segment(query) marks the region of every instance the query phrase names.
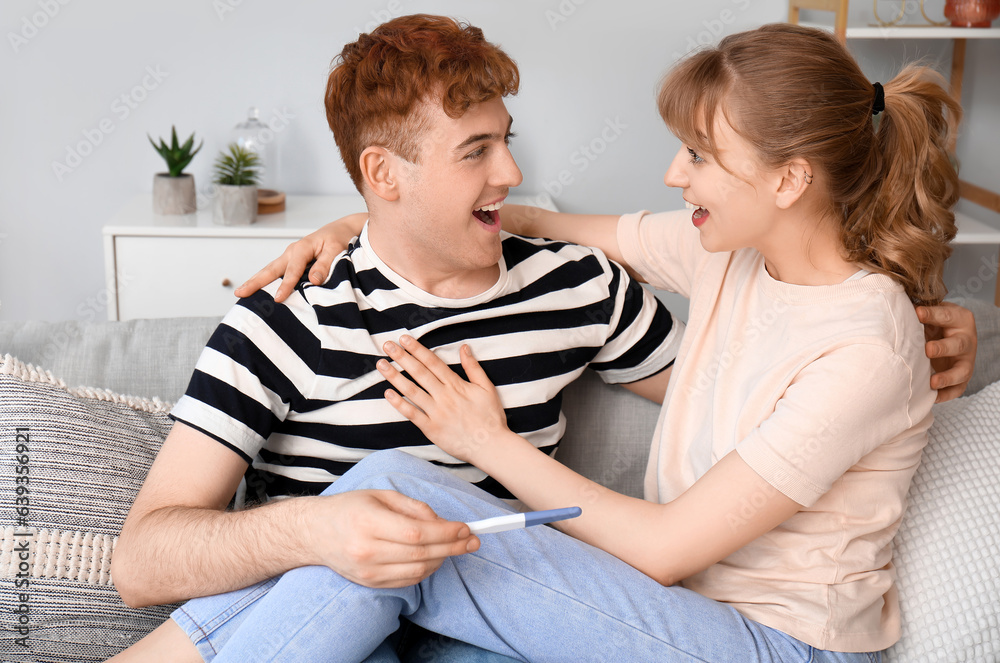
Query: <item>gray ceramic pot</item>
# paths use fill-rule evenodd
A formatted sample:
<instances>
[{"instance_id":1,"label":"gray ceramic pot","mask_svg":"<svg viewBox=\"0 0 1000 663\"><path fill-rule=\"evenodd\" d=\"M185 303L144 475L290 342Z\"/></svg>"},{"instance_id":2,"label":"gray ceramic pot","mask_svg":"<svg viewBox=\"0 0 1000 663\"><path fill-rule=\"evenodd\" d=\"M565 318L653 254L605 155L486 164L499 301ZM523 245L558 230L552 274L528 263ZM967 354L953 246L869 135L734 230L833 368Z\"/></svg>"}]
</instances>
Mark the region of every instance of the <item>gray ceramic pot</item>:
<instances>
[{"instance_id":1,"label":"gray ceramic pot","mask_svg":"<svg viewBox=\"0 0 1000 663\"><path fill-rule=\"evenodd\" d=\"M194 177L190 174L182 174L177 177L172 177L167 173L159 173L154 176L153 189L153 210L155 214L166 215L177 215L194 214L196 210L196 195Z\"/></svg>"},{"instance_id":2,"label":"gray ceramic pot","mask_svg":"<svg viewBox=\"0 0 1000 663\"><path fill-rule=\"evenodd\" d=\"M217 185L217 189L213 204L213 222L217 224L230 225L247 225L255 222L257 218L257 186Z\"/></svg>"}]
</instances>

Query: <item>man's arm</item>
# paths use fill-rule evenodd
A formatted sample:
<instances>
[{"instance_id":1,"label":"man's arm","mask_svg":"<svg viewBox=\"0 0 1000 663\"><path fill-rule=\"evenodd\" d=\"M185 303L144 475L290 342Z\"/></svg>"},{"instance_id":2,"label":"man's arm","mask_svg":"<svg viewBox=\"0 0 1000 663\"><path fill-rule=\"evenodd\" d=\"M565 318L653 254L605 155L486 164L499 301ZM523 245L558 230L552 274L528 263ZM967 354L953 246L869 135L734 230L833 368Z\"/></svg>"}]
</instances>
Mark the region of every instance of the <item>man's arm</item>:
<instances>
[{"instance_id":1,"label":"man's arm","mask_svg":"<svg viewBox=\"0 0 1000 663\"><path fill-rule=\"evenodd\" d=\"M225 510L246 468L246 462L223 444L180 422L172 428L126 520L111 563L115 585L126 604L134 607L178 601L242 588L300 566L326 565L352 581L372 587L398 587L417 583L438 568L445 558L478 549L479 542L463 523L440 520L427 505L392 491L356 491L330 496L287 498L256 508L233 512Z\"/></svg>"},{"instance_id":2,"label":"man's arm","mask_svg":"<svg viewBox=\"0 0 1000 663\"><path fill-rule=\"evenodd\" d=\"M523 205L505 205L500 212L503 229L509 232L530 237L544 237L599 249L610 259L623 266L635 280L645 282L631 268L624 258L618 243L617 234L619 215L609 215L571 214L551 211Z\"/></svg>"},{"instance_id":3,"label":"man's arm","mask_svg":"<svg viewBox=\"0 0 1000 663\"><path fill-rule=\"evenodd\" d=\"M347 248L351 239L359 234L368 214L358 213L331 222L288 246L284 252L234 291L237 297L247 297L277 279L283 280L275 295L275 302L282 302L289 296L310 262L316 260L308 275L311 284L320 285L328 273L336 256ZM633 278L640 279L625 262L618 246L617 235L618 216L565 214L522 205L505 205L500 211L502 227L509 232L534 237L546 237L601 249L609 258L624 266Z\"/></svg>"},{"instance_id":4,"label":"man's arm","mask_svg":"<svg viewBox=\"0 0 1000 663\"><path fill-rule=\"evenodd\" d=\"M645 398L658 404L662 404L669 381L673 366L672 365L662 371L648 378L634 382L621 384L621 386Z\"/></svg>"}]
</instances>

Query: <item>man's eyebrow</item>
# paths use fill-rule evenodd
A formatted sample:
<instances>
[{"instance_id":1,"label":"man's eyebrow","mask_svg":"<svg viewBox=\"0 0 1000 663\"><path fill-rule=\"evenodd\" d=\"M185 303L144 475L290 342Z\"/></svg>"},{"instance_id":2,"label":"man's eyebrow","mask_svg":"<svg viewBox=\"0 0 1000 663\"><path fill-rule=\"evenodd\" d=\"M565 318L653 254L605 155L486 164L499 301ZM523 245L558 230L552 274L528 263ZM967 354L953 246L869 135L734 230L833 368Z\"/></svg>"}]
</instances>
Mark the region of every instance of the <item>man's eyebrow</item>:
<instances>
[{"instance_id":1,"label":"man's eyebrow","mask_svg":"<svg viewBox=\"0 0 1000 663\"><path fill-rule=\"evenodd\" d=\"M507 128L504 134L500 135L496 133L487 133L477 134L470 136L452 150L454 152L459 152L472 145L478 142L491 140L504 139L509 132L512 125L513 119L510 115L509 118Z\"/></svg>"}]
</instances>

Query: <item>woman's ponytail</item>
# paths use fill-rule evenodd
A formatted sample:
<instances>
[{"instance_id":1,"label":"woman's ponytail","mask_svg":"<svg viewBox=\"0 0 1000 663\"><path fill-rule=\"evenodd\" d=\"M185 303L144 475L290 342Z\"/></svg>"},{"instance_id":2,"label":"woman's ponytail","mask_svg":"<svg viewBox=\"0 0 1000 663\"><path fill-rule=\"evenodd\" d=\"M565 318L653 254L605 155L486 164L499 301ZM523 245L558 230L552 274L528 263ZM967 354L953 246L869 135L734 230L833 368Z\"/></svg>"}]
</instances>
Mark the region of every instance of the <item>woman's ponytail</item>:
<instances>
[{"instance_id":1,"label":"woman's ponytail","mask_svg":"<svg viewBox=\"0 0 1000 663\"><path fill-rule=\"evenodd\" d=\"M871 270L892 275L902 283L911 299L917 303L937 303L946 293L942 278L943 264L952 251L948 243L956 234L952 207L958 200L958 176L949 154L962 109L946 90L943 78L931 69L910 65L884 86L884 110L878 118L871 155L864 167L871 171L860 179L871 183L855 201L846 202L842 239L850 260Z\"/></svg>"}]
</instances>

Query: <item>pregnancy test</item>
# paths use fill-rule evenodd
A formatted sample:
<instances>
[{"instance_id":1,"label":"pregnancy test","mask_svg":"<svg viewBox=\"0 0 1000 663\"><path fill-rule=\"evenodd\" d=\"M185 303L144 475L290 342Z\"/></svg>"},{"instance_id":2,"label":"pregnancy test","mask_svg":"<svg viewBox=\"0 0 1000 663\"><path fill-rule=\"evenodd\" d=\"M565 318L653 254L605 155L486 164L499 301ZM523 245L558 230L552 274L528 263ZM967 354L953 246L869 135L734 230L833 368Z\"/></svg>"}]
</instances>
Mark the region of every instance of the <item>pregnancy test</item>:
<instances>
[{"instance_id":1,"label":"pregnancy test","mask_svg":"<svg viewBox=\"0 0 1000 663\"><path fill-rule=\"evenodd\" d=\"M511 514L467 523L472 534L480 534L493 533L516 529L578 517L582 514L582 509L578 506L558 509Z\"/></svg>"}]
</instances>

